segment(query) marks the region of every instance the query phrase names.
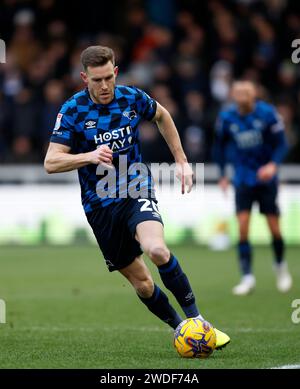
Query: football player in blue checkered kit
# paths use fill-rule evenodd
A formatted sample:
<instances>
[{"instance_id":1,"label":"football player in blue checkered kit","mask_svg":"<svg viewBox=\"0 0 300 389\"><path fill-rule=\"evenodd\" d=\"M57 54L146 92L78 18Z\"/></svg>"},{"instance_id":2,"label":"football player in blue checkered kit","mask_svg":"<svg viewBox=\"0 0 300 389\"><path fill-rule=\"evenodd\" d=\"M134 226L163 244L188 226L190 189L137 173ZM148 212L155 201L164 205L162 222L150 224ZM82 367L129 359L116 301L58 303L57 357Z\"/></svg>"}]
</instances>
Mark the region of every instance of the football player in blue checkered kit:
<instances>
[{"instance_id":1,"label":"football player in blue checkered kit","mask_svg":"<svg viewBox=\"0 0 300 389\"><path fill-rule=\"evenodd\" d=\"M256 98L256 86L250 81L243 80L234 82L231 89L232 103L219 114L216 125L215 153L216 161L219 167L221 179L219 183L224 192L227 188L229 183L225 173L226 162L230 161L234 167L234 175L233 182L235 189L235 200L240 239L237 246L240 268L242 276L240 283L233 288L233 295L247 295L255 289L256 282L252 268L252 252L250 243L248 239L250 218L252 205L257 202L261 213L265 215L272 237L272 244L274 255L274 267L276 274L278 291L288 292L292 285L292 279L285 258L285 247L279 223L279 209L277 204L278 182L278 166L286 155L287 147L283 122L275 107L268 103Z\"/></svg>"},{"instance_id":2,"label":"football player in blue checkered kit","mask_svg":"<svg viewBox=\"0 0 300 389\"><path fill-rule=\"evenodd\" d=\"M178 326L183 320L171 305L165 293L154 283L150 272L142 258L143 251L157 267L164 286L172 292L180 305L186 317L202 317L198 310L190 284L177 259L169 250L164 242L163 224L158 208L153 188L153 181L149 172L140 183L141 196L124 196L124 174L117 173L115 190L107 195L99 196L99 167L116 168L122 158L126 157L128 167L133 164L142 162L138 129L141 119L155 122L168 145L177 165L178 175L182 181L182 193L192 191L192 170L187 162L176 127L168 111L143 91L135 87L116 85L118 68L115 64L114 53L109 47L90 46L81 53L82 68L81 77L87 87L67 100L59 112L45 160L45 167L48 173L66 172L77 169L81 188L82 202L87 219L94 233L109 270L113 271L117 270L131 283L140 299L151 312L173 328ZM217 349L229 343L229 336L217 330ZM131 189L128 183L127 192Z\"/></svg>"}]
</instances>

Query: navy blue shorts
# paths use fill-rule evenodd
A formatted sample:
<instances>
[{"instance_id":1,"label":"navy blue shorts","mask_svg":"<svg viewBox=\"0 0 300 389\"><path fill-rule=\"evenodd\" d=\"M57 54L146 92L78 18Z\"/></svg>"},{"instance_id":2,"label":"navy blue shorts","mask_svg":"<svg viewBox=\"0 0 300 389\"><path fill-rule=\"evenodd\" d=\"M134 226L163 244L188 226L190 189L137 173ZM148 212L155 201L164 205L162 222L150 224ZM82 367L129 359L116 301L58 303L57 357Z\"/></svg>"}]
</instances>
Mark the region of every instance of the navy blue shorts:
<instances>
[{"instance_id":1,"label":"navy blue shorts","mask_svg":"<svg viewBox=\"0 0 300 389\"><path fill-rule=\"evenodd\" d=\"M152 198L146 199L141 199L125 198L116 203L111 204L106 207L97 209L86 214L89 223L92 228L107 265L109 271L119 270L127 266L134 261L136 257L142 254L142 251L139 242L135 239L136 227L140 222L151 220L157 221L163 224L162 219L157 206L157 200Z\"/></svg>"},{"instance_id":2,"label":"navy blue shorts","mask_svg":"<svg viewBox=\"0 0 300 389\"><path fill-rule=\"evenodd\" d=\"M242 211L251 211L253 203L258 202L259 206L260 213L265 214L275 215L279 215L279 209L277 204L278 184L275 182L268 184L262 184L254 186L242 186L236 187L235 193L236 211L238 213Z\"/></svg>"}]
</instances>

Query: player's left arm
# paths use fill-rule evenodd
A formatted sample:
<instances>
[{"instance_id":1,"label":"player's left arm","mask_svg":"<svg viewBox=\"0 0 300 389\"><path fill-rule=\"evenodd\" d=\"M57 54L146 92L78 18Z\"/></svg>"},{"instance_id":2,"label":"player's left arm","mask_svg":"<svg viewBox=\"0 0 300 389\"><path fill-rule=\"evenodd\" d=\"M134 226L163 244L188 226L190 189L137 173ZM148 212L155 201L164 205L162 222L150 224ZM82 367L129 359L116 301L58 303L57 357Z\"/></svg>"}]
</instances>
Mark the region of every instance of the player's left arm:
<instances>
[{"instance_id":1,"label":"player's left arm","mask_svg":"<svg viewBox=\"0 0 300 389\"><path fill-rule=\"evenodd\" d=\"M193 171L188 163L187 158L184 152L178 132L174 122L168 110L158 103L157 104L156 112L152 120L152 121L156 122L160 132L164 138L173 156L177 166L177 177L181 180L182 186L182 193L185 194L185 186L187 186L187 190L188 194L191 191L193 183Z\"/></svg>"},{"instance_id":2,"label":"player's left arm","mask_svg":"<svg viewBox=\"0 0 300 389\"><path fill-rule=\"evenodd\" d=\"M279 164L281 163L286 155L288 148L285 134L285 130L283 121L280 115L274 110L271 116L270 123L268 130L270 133L270 137L272 144L272 153L270 162L263 166L258 170L258 178L262 181L268 181L272 179L277 173Z\"/></svg>"}]
</instances>

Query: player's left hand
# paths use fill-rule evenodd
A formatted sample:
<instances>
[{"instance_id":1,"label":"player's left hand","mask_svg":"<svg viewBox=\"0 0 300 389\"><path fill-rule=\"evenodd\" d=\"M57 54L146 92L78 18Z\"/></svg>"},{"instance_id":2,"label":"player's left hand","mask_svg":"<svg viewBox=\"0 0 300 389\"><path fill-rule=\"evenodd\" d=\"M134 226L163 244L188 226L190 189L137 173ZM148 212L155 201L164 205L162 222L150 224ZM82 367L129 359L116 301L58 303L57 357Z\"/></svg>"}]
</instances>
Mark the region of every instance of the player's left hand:
<instances>
[{"instance_id":1,"label":"player's left hand","mask_svg":"<svg viewBox=\"0 0 300 389\"><path fill-rule=\"evenodd\" d=\"M257 173L257 178L258 176L259 180L265 182L271 180L277 172L277 165L273 162L269 162L269 163L263 166L259 169Z\"/></svg>"},{"instance_id":2,"label":"player's left hand","mask_svg":"<svg viewBox=\"0 0 300 389\"><path fill-rule=\"evenodd\" d=\"M183 162L181 163L176 163L176 176L181 182L181 193L184 194L185 192L185 188L187 185L187 193L190 193L193 185L193 171L189 164L187 162Z\"/></svg>"}]
</instances>

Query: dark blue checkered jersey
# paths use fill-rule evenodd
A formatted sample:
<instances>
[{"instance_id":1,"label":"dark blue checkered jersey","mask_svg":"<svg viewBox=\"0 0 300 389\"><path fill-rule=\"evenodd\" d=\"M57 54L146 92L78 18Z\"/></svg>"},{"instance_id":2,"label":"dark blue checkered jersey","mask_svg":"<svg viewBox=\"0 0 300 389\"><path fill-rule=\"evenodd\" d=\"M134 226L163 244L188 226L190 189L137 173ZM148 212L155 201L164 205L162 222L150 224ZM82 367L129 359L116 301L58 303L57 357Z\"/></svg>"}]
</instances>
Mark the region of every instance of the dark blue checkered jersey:
<instances>
[{"instance_id":1,"label":"dark blue checkered jersey","mask_svg":"<svg viewBox=\"0 0 300 389\"><path fill-rule=\"evenodd\" d=\"M98 176L99 170L95 164L90 164L78 169L79 178L81 189L82 203L86 214L99 207L104 207L114 202L121 201L124 196L120 192L126 190L123 184L126 179L129 188L132 178L139 175L132 173L127 179L123 173L119 174L118 164L119 158L127 157L128 164L138 163L142 162L139 139L138 126L141 120L151 120L155 115L157 106L156 101L151 98L143 91L135 87L116 85L114 97L111 103L105 105L93 103L87 89L80 91L64 103L57 117L56 123L50 141L70 146L73 154L90 152L101 145L106 144L113 150L113 164L117 171L116 188L116 193L111 193L106 197L100 196L97 187L102 176ZM153 189L151 175L148 175L140 186L145 186L152 193Z\"/></svg>"},{"instance_id":2,"label":"dark blue checkered jersey","mask_svg":"<svg viewBox=\"0 0 300 389\"><path fill-rule=\"evenodd\" d=\"M263 101L256 101L254 110L248 114L244 115L240 114L236 105L232 104L228 109L224 110L219 114L216 125L215 155L215 159L219 166L222 175L224 175L224 170L226 162L232 162L235 171L234 182L236 186L244 185L253 186L260 184L256 173L260 167L271 161L279 164L285 156L287 150L287 146L284 131L284 125L282 119L273 106ZM273 180L277 179L276 175Z\"/></svg>"}]
</instances>

